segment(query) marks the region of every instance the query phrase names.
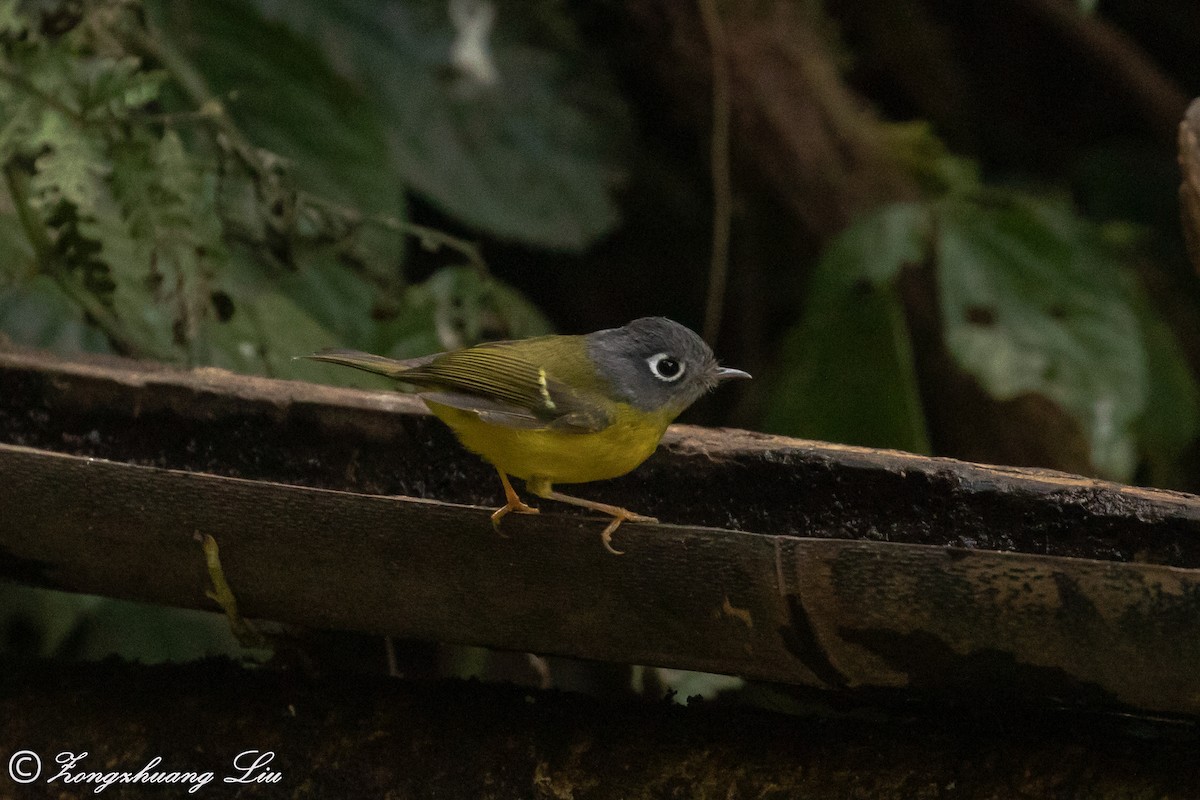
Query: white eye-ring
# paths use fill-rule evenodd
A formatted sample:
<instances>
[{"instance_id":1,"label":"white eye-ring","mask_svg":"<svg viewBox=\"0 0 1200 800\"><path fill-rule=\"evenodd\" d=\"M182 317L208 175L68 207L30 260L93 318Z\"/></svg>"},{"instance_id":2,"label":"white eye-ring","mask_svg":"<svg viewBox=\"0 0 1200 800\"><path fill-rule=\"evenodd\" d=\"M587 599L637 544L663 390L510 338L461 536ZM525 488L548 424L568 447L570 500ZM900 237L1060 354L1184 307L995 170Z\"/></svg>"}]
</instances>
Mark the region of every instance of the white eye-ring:
<instances>
[{"instance_id":1,"label":"white eye-ring","mask_svg":"<svg viewBox=\"0 0 1200 800\"><path fill-rule=\"evenodd\" d=\"M685 370L685 364L664 352L653 355L646 360L653 375L664 382L674 382L681 378Z\"/></svg>"}]
</instances>

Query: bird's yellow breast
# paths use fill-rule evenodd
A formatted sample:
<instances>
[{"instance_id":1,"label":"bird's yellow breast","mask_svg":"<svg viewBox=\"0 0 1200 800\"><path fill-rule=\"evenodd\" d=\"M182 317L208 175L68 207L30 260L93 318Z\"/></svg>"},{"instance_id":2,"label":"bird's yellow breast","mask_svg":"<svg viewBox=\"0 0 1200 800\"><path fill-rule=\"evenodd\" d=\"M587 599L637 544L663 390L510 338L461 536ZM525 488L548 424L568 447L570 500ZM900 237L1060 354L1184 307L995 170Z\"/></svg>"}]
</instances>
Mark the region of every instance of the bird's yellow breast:
<instances>
[{"instance_id":1,"label":"bird's yellow breast","mask_svg":"<svg viewBox=\"0 0 1200 800\"><path fill-rule=\"evenodd\" d=\"M626 404L617 404L612 425L598 432L579 433L544 429L520 429L487 423L471 412L427 401L429 409L451 428L466 448L481 456L502 471L525 480L536 477L545 479L550 483L581 483L617 477L633 470L652 454L674 415L667 411L647 413L638 411Z\"/></svg>"}]
</instances>

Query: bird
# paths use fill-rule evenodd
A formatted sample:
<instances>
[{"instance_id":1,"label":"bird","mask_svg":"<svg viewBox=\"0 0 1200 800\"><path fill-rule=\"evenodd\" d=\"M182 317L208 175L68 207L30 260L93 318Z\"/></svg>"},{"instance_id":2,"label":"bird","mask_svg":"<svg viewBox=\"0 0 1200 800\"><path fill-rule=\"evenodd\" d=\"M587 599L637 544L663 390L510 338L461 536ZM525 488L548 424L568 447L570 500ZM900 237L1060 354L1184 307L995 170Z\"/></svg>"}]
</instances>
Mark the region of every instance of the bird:
<instances>
[{"instance_id":1,"label":"bird","mask_svg":"<svg viewBox=\"0 0 1200 800\"><path fill-rule=\"evenodd\" d=\"M622 522L658 522L621 507L565 494L553 488L560 484L578 484L618 477L632 471L653 453L670 423L705 393L727 379L750 379L747 372L719 365L711 349L695 331L664 317L643 317L625 325L580 335L549 335L520 340L494 341L413 359L398 360L353 350L326 349L305 358L350 367L388 377L414 391L466 448L491 464L499 474L507 502L490 516L496 531L508 513L534 514L540 510L523 502L511 484L510 476L522 479L528 491L540 498L582 507L612 517L600 538L609 553L622 554L612 545L612 536Z\"/></svg>"}]
</instances>

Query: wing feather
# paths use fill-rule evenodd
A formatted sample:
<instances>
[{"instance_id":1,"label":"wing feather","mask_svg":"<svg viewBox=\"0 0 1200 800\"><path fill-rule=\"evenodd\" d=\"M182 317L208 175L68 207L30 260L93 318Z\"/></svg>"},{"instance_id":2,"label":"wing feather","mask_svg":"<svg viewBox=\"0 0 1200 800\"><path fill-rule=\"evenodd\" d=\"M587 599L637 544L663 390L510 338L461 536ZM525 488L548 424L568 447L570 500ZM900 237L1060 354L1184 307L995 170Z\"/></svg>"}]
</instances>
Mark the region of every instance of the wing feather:
<instances>
[{"instance_id":1,"label":"wing feather","mask_svg":"<svg viewBox=\"0 0 1200 800\"><path fill-rule=\"evenodd\" d=\"M482 420L496 424L525 429L550 429L568 432L596 432L612 424L611 415L593 390L576 389L557 379L525 353L541 353L536 340L525 340L516 348L514 342L493 342L469 348L402 361L350 350L325 350L307 358L349 366L383 375L417 387L423 397L433 402L476 413Z\"/></svg>"},{"instance_id":2,"label":"wing feather","mask_svg":"<svg viewBox=\"0 0 1200 800\"><path fill-rule=\"evenodd\" d=\"M514 348L507 342L497 342L441 354L422 364L397 374L397 379L454 399L449 405L465 410L473 410L486 421L529 429L554 429L569 432L592 432L602 430L611 424L610 414L589 393L576 390L555 378L524 355L525 348ZM429 399L442 403L431 393Z\"/></svg>"}]
</instances>

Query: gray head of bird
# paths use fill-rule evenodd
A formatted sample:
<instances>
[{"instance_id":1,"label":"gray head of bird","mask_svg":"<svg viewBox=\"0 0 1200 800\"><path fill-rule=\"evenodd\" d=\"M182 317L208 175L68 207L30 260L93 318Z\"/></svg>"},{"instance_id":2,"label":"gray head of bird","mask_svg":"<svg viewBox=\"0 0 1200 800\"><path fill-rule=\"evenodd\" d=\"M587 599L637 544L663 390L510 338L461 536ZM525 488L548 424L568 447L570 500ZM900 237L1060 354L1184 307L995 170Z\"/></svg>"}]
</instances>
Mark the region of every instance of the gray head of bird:
<instances>
[{"instance_id":1,"label":"gray head of bird","mask_svg":"<svg viewBox=\"0 0 1200 800\"><path fill-rule=\"evenodd\" d=\"M622 400L644 411L656 411L667 407L679 413L723 380L751 377L747 372L719 365L711 349L697 334L680 324L663 317L645 317L633 321L623 327L598 331L586 336L589 360Z\"/></svg>"}]
</instances>

